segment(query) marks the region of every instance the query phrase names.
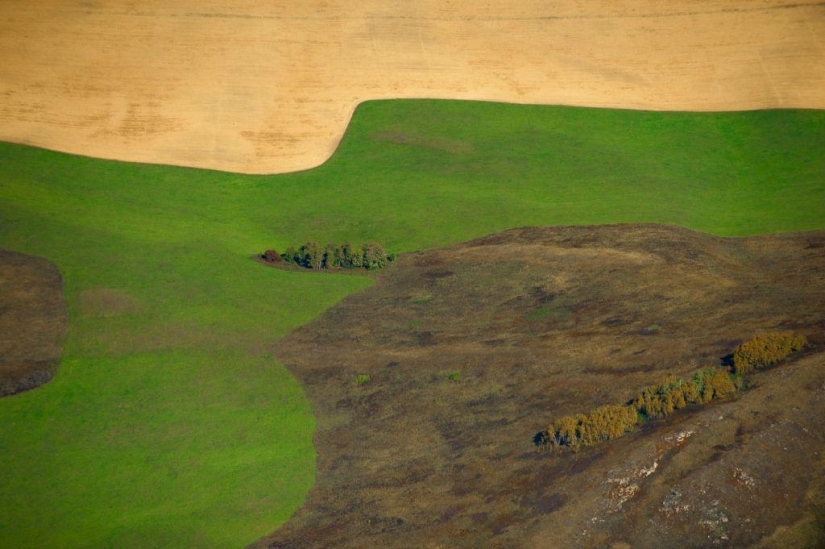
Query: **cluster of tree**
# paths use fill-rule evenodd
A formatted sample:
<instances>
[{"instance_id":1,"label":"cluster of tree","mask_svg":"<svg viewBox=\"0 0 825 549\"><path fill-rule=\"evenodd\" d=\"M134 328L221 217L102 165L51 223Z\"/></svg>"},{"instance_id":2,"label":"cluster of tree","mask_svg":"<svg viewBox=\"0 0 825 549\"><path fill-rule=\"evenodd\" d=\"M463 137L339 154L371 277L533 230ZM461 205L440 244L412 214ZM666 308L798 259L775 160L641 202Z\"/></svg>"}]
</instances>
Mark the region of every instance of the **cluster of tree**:
<instances>
[{"instance_id":1,"label":"cluster of tree","mask_svg":"<svg viewBox=\"0 0 825 549\"><path fill-rule=\"evenodd\" d=\"M565 416L553 422L545 432L537 435L537 442L555 447L564 446L575 448L582 446L588 446L616 438L633 429L638 423L637 413L632 407L617 405L607 405L596 409L587 414L580 414Z\"/></svg>"},{"instance_id":2,"label":"cluster of tree","mask_svg":"<svg viewBox=\"0 0 825 549\"><path fill-rule=\"evenodd\" d=\"M735 372L744 375L749 373L753 370L760 370L768 367L805 348L808 344L807 339L802 335L789 332L769 332L757 336L752 339L741 344L733 351L733 366Z\"/></svg>"},{"instance_id":3,"label":"cluster of tree","mask_svg":"<svg viewBox=\"0 0 825 549\"><path fill-rule=\"evenodd\" d=\"M609 405L598 408L589 413L565 416L554 421L547 429L535 435L534 444L546 447L566 447L575 448L597 444L619 437L650 419L662 418L690 405L700 405L734 396L744 385L744 375L754 369L761 369L771 365L804 348L807 344L806 337L786 332L775 332L761 335L737 347L734 353L734 371L716 368L708 368L695 373L689 380L671 378L659 384L645 388L634 398L624 405Z\"/></svg>"},{"instance_id":4,"label":"cluster of tree","mask_svg":"<svg viewBox=\"0 0 825 549\"><path fill-rule=\"evenodd\" d=\"M295 265L310 269L351 269L362 268L371 270L383 268L396 259L395 253L387 254L382 246L376 243L366 243L357 248L348 242L342 245L327 244L324 248L315 242L310 241L298 248L290 247L281 255L275 250L267 250L261 255L265 261L273 263L284 262L288 264Z\"/></svg>"},{"instance_id":5,"label":"cluster of tree","mask_svg":"<svg viewBox=\"0 0 825 549\"><path fill-rule=\"evenodd\" d=\"M672 378L660 384L646 388L629 403L638 413L641 420L660 418L668 416L675 411L686 407L692 404L703 404L733 396L738 390L741 380L727 371L716 368L707 368L696 373L688 380Z\"/></svg>"}]
</instances>

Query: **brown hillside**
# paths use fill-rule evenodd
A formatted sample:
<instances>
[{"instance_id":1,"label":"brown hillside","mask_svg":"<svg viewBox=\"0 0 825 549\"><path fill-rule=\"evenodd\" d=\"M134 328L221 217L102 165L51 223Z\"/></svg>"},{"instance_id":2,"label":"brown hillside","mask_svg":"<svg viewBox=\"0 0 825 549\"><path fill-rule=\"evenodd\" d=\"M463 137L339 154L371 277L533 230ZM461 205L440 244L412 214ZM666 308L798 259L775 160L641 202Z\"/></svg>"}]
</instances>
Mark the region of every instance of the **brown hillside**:
<instances>
[{"instance_id":1,"label":"brown hillside","mask_svg":"<svg viewBox=\"0 0 825 549\"><path fill-rule=\"evenodd\" d=\"M57 369L61 354L61 344L67 330L67 313L61 274L55 265L42 258L4 250L0 250L0 397L31 389L51 380Z\"/></svg>"},{"instance_id":2,"label":"brown hillside","mask_svg":"<svg viewBox=\"0 0 825 549\"><path fill-rule=\"evenodd\" d=\"M92 156L256 173L302 170L323 162L336 147L356 104L367 99L420 97L669 110L728 110L798 107L825 109L825 2L796 0L593 0L490 0L483 2L356 0L315 0L280 2L205 0L110 0L106 2L71 0L3 0L0 9L0 139Z\"/></svg>"},{"instance_id":3,"label":"brown hillside","mask_svg":"<svg viewBox=\"0 0 825 549\"><path fill-rule=\"evenodd\" d=\"M728 239L665 226L625 225L621 226L516 229L440 250L404 255L367 290L350 297L277 344L276 354L304 384L317 415L318 478L305 504L285 526L256 546L260 547L698 547L786 546L796 537L809 547L822 541L825 423L825 304L825 232ZM575 453L538 451L531 437L556 417L622 402L669 374L687 376L701 367L718 366L737 344L762 331L791 329L806 334L815 347L798 359L752 377L755 387L732 401L689 410L612 442Z\"/></svg>"}]
</instances>

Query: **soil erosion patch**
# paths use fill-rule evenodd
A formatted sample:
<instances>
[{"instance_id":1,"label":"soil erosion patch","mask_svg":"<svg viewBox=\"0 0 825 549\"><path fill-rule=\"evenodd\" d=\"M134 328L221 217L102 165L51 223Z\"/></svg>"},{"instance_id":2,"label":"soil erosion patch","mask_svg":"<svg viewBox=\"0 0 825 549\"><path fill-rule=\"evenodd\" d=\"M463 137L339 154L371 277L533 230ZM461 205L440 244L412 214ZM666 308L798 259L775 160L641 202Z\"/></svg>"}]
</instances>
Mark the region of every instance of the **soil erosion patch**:
<instances>
[{"instance_id":1,"label":"soil erosion patch","mask_svg":"<svg viewBox=\"0 0 825 549\"><path fill-rule=\"evenodd\" d=\"M54 264L42 258L0 249L0 397L17 393L34 388L52 379L59 363L61 352L61 343L67 330L67 314L61 274Z\"/></svg>"},{"instance_id":2,"label":"soil erosion patch","mask_svg":"<svg viewBox=\"0 0 825 549\"><path fill-rule=\"evenodd\" d=\"M263 547L573 547L608 547L632 541L634 547L748 546L767 539L781 547L784 536L805 534L810 542L820 536L821 453L825 448L825 370L820 349L825 339L825 231L731 239L656 224L516 229L443 249L403 255L370 289L354 295L278 343L277 354L304 384L317 413L318 478L305 504L285 526L256 545ZM541 452L532 445L532 436L556 417L624 402L668 374L686 376L702 367L719 366L736 345L758 333L779 328L807 334L814 347L798 359L752 377L756 386L733 400L686 411L604 445L575 452Z\"/></svg>"}]
</instances>

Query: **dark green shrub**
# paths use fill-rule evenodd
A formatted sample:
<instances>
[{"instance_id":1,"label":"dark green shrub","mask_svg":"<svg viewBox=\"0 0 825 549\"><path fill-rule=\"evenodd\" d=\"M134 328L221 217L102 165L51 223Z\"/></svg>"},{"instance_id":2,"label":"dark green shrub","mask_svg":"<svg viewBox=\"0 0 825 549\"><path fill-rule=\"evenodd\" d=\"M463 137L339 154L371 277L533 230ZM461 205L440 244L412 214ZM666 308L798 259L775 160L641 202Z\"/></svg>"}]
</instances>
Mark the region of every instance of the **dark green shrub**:
<instances>
[{"instance_id":1,"label":"dark green shrub","mask_svg":"<svg viewBox=\"0 0 825 549\"><path fill-rule=\"evenodd\" d=\"M287 263L311 269L331 269L342 268L346 269L361 268L372 270L384 268L391 262L395 260L395 254L388 254L380 244L374 243L367 243L356 249L349 241L340 247L329 243L323 249L315 242L310 241L303 245L296 251L294 247L289 247L284 254L279 255L273 250L268 250L261 256L266 259L268 253L277 259L269 260L273 262L282 260Z\"/></svg>"},{"instance_id":2,"label":"dark green shrub","mask_svg":"<svg viewBox=\"0 0 825 549\"><path fill-rule=\"evenodd\" d=\"M322 264L322 268L327 269L332 269L338 267L340 264L340 250L333 244L327 244L323 254Z\"/></svg>"},{"instance_id":3,"label":"dark green shrub","mask_svg":"<svg viewBox=\"0 0 825 549\"><path fill-rule=\"evenodd\" d=\"M370 270L379 269L385 267L387 263L387 256L385 251L381 245L376 243L367 243L362 246L362 263L363 267Z\"/></svg>"},{"instance_id":4,"label":"dark green shrub","mask_svg":"<svg viewBox=\"0 0 825 549\"><path fill-rule=\"evenodd\" d=\"M346 242L341 248L341 259L339 263L342 268L352 268L355 254L356 253L354 247L350 242Z\"/></svg>"},{"instance_id":5,"label":"dark green shrub","mask_svg":"<svg viewBox=\"0 0 825 549\"><path fill-rule=\"evenodd\" d=\"M344 259L343 246L336 246L333 253L333 262L335 266L340 268L344 268L344 264L345 260Z\"/></svg>"},{"instance_id":6,"label":"dark green shrub","mask_svg":"<svg viewBox=\"0 0 825 549\"><path fill-rule=\"evenodd\" d=\"M310 241L305 244L299 249L300 265L306 268L315 269L320 269L322 265L324 253L322 248L316 242Z\"/></svg>"},{"instance_id":7,"label":"dark green shrub","mask_svg":"<svg viewBox=\"0 0 825 549\"><path fill-rule=\"evenodd\" d=\"M356 250L353 246L350 261L350 268L361 268L363 265L363 250Z\"/></svg>"},{"instance_id":8,"label":"dark green shrub","mask_svg":"<svg viewBox=\"0 0 825 549\"><path fill-rule=\"evenodd\" d=\"M281 257L286 263L293 264L299 264L299 260L298 253L294 247L289 246Z\"/></svg>"}]
</instances>

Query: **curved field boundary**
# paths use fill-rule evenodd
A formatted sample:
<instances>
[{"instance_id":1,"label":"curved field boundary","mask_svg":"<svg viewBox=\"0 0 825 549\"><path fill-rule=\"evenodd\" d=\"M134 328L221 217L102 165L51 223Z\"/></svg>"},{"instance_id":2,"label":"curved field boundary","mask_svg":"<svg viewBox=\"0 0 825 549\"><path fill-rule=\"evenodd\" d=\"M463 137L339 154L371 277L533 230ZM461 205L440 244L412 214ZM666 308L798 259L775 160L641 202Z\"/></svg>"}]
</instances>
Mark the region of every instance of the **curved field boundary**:
<instances>
[{"instance_id":1,"label":"curved field boundary","mask_svg":"<svg viewBox=\"0 0 825 549\"><path fill-rule=\"evenodd\" d=\"M825 2L774 0L709 0L696 7L674 0L654 3L634 1L554 2L539 0L419 3L351 0L266 3L177 0L170 2L75 2L44 0L37 2L7 1L0 8L0 139L97 157L255 173L289 172L324 163L336 147L356 105L370 98L442 98L659 110L723 111L774 108L825 108Z\"/></svg>"},{"instance_id":2,"label":"curved field boundary","mask_svg":"<svg viewBox=\"0 0 825 549\"><path fill-rule=\"evenodd\" d=\"M250 255L304 241L378 241L399 253L451 244L516 226L659 221L726 236L824 228L825 111L780 111L721 113L667 113L511 105L453 101L381 101L362 104L334 157L316 170L275 176L253 176L192 169L97 160L0 142L0 247L47 257L63 272L70 323L61 366L54 380L36 390L0 399L0 527L5 545L16 547L238 547L280 526L300 506L314 480L314 414L300 384L272 358L278 339L371 282L362 276L322 276L262 267Z\"/></svg>"}]
</instances>

